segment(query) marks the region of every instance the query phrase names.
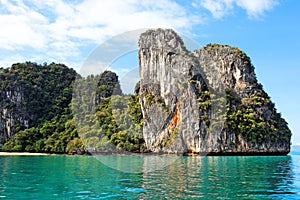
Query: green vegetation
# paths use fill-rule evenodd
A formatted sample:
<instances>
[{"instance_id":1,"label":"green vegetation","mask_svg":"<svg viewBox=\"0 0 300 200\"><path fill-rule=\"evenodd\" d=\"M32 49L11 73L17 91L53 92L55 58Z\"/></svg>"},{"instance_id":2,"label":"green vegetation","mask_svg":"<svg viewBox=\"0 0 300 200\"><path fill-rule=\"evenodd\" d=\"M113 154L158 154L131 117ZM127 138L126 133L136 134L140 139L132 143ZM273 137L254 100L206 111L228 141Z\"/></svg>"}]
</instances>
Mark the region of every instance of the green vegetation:
<instances>
[{"instance_id":1,"label":"green vegetation","mask_svg":"<svg viewBox=\"0 0 300 200\"><path fill-rule=\"evenodd\" d=\"M228 45L223 45L215 43L209 43L211 44L207 44L204 48L208 53L215 53L217 51L227 51L227 55L229 53L237 56L241 58L244 62L249 63L250 63L250 59L245 52L236 47L232 47Z\"/></svg>"},{"instance_id":2,"label":"green vegetation","mask_svg":"<svg viewBox=\"0 0 300 200\"><path fill-rule=\"evenodd\" d=\"M145 99L147 101L145 101L148 107L154 104L157 104L158 105L165 110L166 114L167 112L168 114L169 110L168 106L167 106L162 98L158 96L156 96L149 92L149 93L146 94Z\"/></svg>"},{"instance_id":3,"label":"green vegetation","mask_svg":"<svg viewBox=\"0 0 300 200\"><path fill-rule=\"evenodd\" d=\"M211 95L209 91L205 90L206 91L202 91L199 96L198 99L198 105L200 110L206 111L210 109L211 107Z\"/></svg>"},{"instance_id":4,"label":"green vegetation","mask_svg":"<svg viewBox=\"0 0 300 200\"><path fill-rule=\"evenodd\" d=\"M164 146L164 147L170 144L175 141L175 138L178 133L178 129L176 128L172 130L171 134L166 137L162 142L162 146Z\"/></svg>"},{"instance_id":5,"label":"green vegetation","mask_svg":"<svg viewBox=\"0 0 300 200\"><path fill-rule=\"evenodd\" d=\"M113 148L132 151L139 151L142 147L144 142L141 135L142 125L142 115L138 97L137 95L131 95L123 96L119 85L118 78L115 73L108 71L96 76L91 75L86 78L80 77L74 70L69 68L64 65L55 63L39 65L35 63L28 62L15 64L10 68L0 70L0 109L6 113L0 120L1 127L0 132L2 146L2 151L19 151L38 152L59 153L82 154L86 153L86 147L92 147L98 150L104 149L108 150ZM74 84L77 89L73 92ZM7 123L11 122L8 128Z\"/></svg>"},{"instance_id":6,"label":"green vegetation","mask_svg":"<svg viewBox=\"0 0 300 200\"><path fill-rule=\"evenodd\" d=\"M81 77L73 70L62 64L55 63L39 65L35 63L28 62L15 64L10 68L0 68L0 108L1 112L0 125L0 141L3 151L17 151L82 154L89 150L98 152L102 151L123 151L121 150L140 152L145 150L142 132L143 117L138 95L123 95L119 84L117 75L113 72L106 71L99 75L92 75L85 78ZM247 142L254 144L281 142L286 142L290 141L291 133L286 122L276 110L268 95L263 91L261 85L258 85L256 90L251 91L250 97L239 99L233 91L226 90L227 98L226 108L225 103L226 99L222 97L216 98L216 94L212 93L207 89L198 94L198 104L200 112L200 118L212 131L218 120L211 121L211 115L223 117L226 111L226 131L242 135ZM149 92L143 98L146 107L155 104L163 108L166 113L170 112L163 99ZM163 147L174 141L178 132L177 128L173 128L162 143ZM180 85L185 88L189 82L184 82ZM243 54L239 49L235 49L236 53ZM214 44L211 48L219 47Z\"/></svg>"},{"instance_id":7,"label":"green vegetation","mask_svg":"<svg viewBox=\"0 0 300 200\"><path fill-rule=\"evenodd\" d=\"M123 150L130 151L139 151L143 149L142 124L142 114L138 96L136 95L122 95L122 94L118 80L118 78L114 72L106 71L101 74L96 76L88 76L87 78L77 80L76 85L76 89L74 93L73 104L74 117L77 124L77 129L85 145L90 149L97 152L119 151Z\"/></svg>"},{"instance_id":8,"label":"green vegetation","mask_svg":"<svg viewBox=\"0 0 300 200\"><path fill-rule=\"evenodd\" d=\"M227 127L237 133L241 133L245 137L248 142L255 144L261 144L265 142L285 142L290 140L291 134L289 129L285 120L281 118L281 114L277 113L274 107L266 93L258 92L256 94L252 94L249 98L244 98L238 103L234 96L227 90L227 97L228 101L227 106L227 110L226 123ZM268 109L274 110L274 112L269 114L271 116L265 116L265 112L263 112Z\"/></svg>"},{"instance_id":9,"label":"green vegetation","mask_svg":"<svg viewBox=\"0 0 300 200\"><path fill-rule=\"evenodd\" d=\"M96 151L102 152L105 151L117 151L121 150L132 151L139 151L143 150L144 141L142 135L142 115L138 97L137 95L113 95L110 97L102 98L97 108L95 113L90 116L85 118L87 120L84 126L79 127L79 131L84 142L87 146L92 147Z\"/></svg>"},{"instance_id":10,"label":"green vegetation","mask_svg":"<svg viewBox=\"0 0 300 200\"><path fill-rule=\"evenodd\" d=\"M291 134L286 122L276 110L273 104L267 94L262 91L258 91L250 96L249 98L244 98L240 99L235 96L230 90L226 90L227 99L226 110L226 127L227 131L231 131L237 134L241 134L249 142L255 144L261 144L265 142L284 142L289 141ZM222 97L218 98L212 98L215 96L206 90L201 92L198 98L198 103L201 114L200 119L205 122L207 126L212 126L208 113L211 108L212 110L212 104L216 105L216 104L220 105L215 112L221 112L222 107L224 100ZM266 110L273 110L273 112L266 116Z\"/></svg>"},{"instance_id":11,"label":"green vegetation","mask_svg":"<svg viewBox=\"0 0 300 200\"><path fill-rule=\"evenodd\" d=\"M78 136L71 114L70 104L72 97L73 83L78 75L74 70L69 68L62 64L57 64L53 63L49 64L39 65L35 63L28 62L15 64L10 68L1 70L0 78L1 86L1 93L0 106L1 110L6 110L6 115L2 118L0 123L4 124L9 120L14 121L8 126L2 126L0 133L4 139L0 142L5 143L2 150L7 151L51 152L56 153L65 153L69 152L84 153L84 148L78 149L74 148L78 144L71 146L66 151L66 146L71 142L77 141L79 144Z\"/></svg>"},{"instance_id":12,"label":"green vegetation","mask_svg":"<svg viewBox=\"0 0 300 200\"><path fill-rule=\"evenodd\" d=\"M250 63L250 56L249 58L245 52L240 50L239 48L235 47L233 49L236 55L238 56L248 63Z\"/></svg>"}]
</instances>

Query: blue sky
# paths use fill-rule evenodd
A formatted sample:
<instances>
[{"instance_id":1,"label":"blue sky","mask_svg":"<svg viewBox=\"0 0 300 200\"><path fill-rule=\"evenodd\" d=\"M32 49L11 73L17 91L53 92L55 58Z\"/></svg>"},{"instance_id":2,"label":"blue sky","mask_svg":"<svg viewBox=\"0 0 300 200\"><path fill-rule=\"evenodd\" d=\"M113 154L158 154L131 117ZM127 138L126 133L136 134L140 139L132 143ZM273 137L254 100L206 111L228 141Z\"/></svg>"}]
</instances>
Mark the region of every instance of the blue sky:
<instances>
[{"instance_id":1,"label":"blue sky","mask_svg":"<svg viewBox=\"0 0 300 200\"><path fill-rule=\"evenodd\" d=\"M293 133L292 144L300 144L300 106L299 102L300 96L300 80L298 76L300 72L299 60L300 50L300 27L298 19L300 19L300 0L193 0L189 1L161 0L157 1L143 0L116 0L112 1L98 0L48 0L44 1L36 0L0 0L0 67L9 67L13 63L18 62L31 61L39 63L50 62L56 62L63 63L79 71L85 61L97 47L114 36L127 31L144 28L172 28L197 42L201 46L210 43L218 43L236 46L247 53L251 58L259 81L275 103L278 110L288 122ZM128 65L128 59L120 59ZM132 63L136 64L136 60L132 59ZM133 57L131 52L128 57Z\"/></svg>"}]
</instances>

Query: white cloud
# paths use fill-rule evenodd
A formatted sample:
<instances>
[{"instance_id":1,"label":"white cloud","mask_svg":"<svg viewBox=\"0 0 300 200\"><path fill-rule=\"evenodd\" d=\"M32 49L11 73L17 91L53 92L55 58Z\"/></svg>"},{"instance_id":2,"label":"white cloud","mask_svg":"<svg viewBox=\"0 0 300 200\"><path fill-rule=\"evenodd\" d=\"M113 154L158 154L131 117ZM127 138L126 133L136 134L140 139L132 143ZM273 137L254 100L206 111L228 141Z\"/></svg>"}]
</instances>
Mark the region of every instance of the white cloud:
<instances>
[{"instance_id":1,"label":"white cloud","mask_svg":"<svg viewBox=\"0 0 300 200\"><path fill-rule=\"evenodd\" d=\"M4 68L13 64L13 63L20 62L24 62L27 60L24 57L19 54L16 54L16 55L1 57L0 62L0 67L4 67Z\"/></svg>"},{"instance_id":2,"label":"white cloud","mask_svg":"<svg viewBox=\"0 0 300 200\"><path fill-rule=\"evenodd\" d=\"M232 10L233 6L233 4L234 0L201 0L197 2L200 3L201 6L208 10L212 13L213 17L218 19L223 17L225 15Z\"/></svg>"},{"instance_id":3,"label":"white cloud","mask_svg":"<svg viewBox=\"0 0 300 200\"><path fill-rule=\"evenodd\" d=\"M240 7L246 10L248 15L255 18L259 17L265 13L263 12L270 10L274 7L280 3L276 0L236 0L236 4Z\"/></svg>"},{"instance_id":4,"label":"white cloud","mask_svg":"<svg viewBox=\"0 0 300 200\"><path fill-rule=\"evenodd\" d=\"M258 18L262 16L265 12L270 10L274 7L279 4L278 0L195 0L192 5L195 7L197 7L201 6L211 12L214 18L219 19L233 12L234 5L235 6L239 7L245 10L250 18Z\"/></svg>"},{"instance_id":5,"label":"white cloud","mask_svg":"<svg viewBox=\"0 0 300 200\"><path fill-rule=\"evenodd\" d=\"M148 0L143 1L135 0L116 0L112 1L100 0L85 0L75 3L68 3L63 0L51 0L47 1L33 0L26 1L18 0L9 1L5 0L0 0L0 26L2 27L0 33L0 50L4 50L14 52L22 49L33 48L42 54L38 57L44 57L47 61L47 57L56 57L58 62L65 62L75 57L80 58L82 46L87 46L93 44L99 44L114 35L130 30L142 28L167 27L171 27L177 29L189 29L195 24L202 22L199 17L190 13L182 6L171 0L152 1Z\"/></svg>"},{"instance_id":6,"label":"white cloud","mask_svg":"<svg viewBox=\"0 0 300 200\"><path fill-rule=\"evenodd\" d=\"M45 44L44 42L45 38L43 34L40 34L37 30L47 23L47 19L39 13L26 7L23 3L18 1L14 3L6 1L1 1L2 6L6 9L9 14L2 14L0 17L0 26L2 27L0 33L0 44L1 48L8 49L15 49L22 48L26 46L37 48L42 48Z\"/></svg>"},{"instance_id":7,"label":"white cloud","mask_svg":"<svg viewBox=\"0 0 300 200\"><path fill-rule=\"evenodd\" d=\"M162 0L158 1L148 0L115 0L111 1L103 0L82 0L78 1L52 0L43 1L37 0L0 0L0 51L6 51L6 55L10 57L19 53L27 51L25 55L21 55L27 59L34 58L40 58L40 60L61 62L66 63L79 63L78 66L84 61L83 55L86 55L86 51L87 47L95 48L96 45L101 43L113 36L131 30L145 28L171 28L188 33L193 27L204 22L201 12L189 10L188 6L181 5L173 0ZM266 11L271 9L277 4L277 0L195 0L192 5L196 7L209 10L215 18L221 18L231 12L237 6L245 10L250 17L255 17L260 16ZM39 62L39 60L31 60L35 62Z\"/></svg>"}]
</instances>

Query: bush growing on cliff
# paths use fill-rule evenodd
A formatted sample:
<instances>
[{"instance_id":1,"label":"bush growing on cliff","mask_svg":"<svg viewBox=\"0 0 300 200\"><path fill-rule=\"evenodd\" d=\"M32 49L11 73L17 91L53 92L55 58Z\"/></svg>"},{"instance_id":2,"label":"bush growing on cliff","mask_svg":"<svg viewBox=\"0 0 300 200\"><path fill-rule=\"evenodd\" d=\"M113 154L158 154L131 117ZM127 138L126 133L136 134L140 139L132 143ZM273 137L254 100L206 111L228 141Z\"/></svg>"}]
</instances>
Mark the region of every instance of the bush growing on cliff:
<instances>
[{"instance_id":1,"label":"bush growing on cliff","mask_svg":"<svg viewBox=\"0 0 300 200\"><path fill-rule=\"evenodd\" d=\"M241 134L245 138L247 142L254 144L261 144L265 142L286 142L290 140L291 134L289 129L285 120L281 118L281 115L277 113L275 108L268 95L262 91L256 93L244 98L240 99L236 97L236 95L232 94L231 90L227 89L226 92L227 96L226 115L226 124L225 128L229 131L233 131L237 134ZM198 98L198 102L199 108L202 113L199 119L203 121L210 127L210 118L204 113L210 110L212 105L212 101L219 101L222 99L211 99L212 94L208 91L202 91ZM269 109L275 111L269 115L271 116L266 117L265 111Z\"/></svg>"},{"instance_id":2,"label":"bush growing on cliff","mask_svg":"<svg viewBox=\"0 0 300 200\"><path fill-rule=\"evenodd\" d=\"M232 130L237 133L241 133L245 138L249 142L255 144L261 144L265 142L288 142L291 136L291 133L289 129L285 120L281 118L280 114L275 111L266 117L264 110L269 109L271 105L274 110L274 104L270 104L270 98L264 93L257 93L252 95L248 98L241 99L241 102L235 102L237 101L228 89L227 91L227 97L228 101L227 106L227 111L226 122L227 128Z\"/></svg>"}]
</instances>

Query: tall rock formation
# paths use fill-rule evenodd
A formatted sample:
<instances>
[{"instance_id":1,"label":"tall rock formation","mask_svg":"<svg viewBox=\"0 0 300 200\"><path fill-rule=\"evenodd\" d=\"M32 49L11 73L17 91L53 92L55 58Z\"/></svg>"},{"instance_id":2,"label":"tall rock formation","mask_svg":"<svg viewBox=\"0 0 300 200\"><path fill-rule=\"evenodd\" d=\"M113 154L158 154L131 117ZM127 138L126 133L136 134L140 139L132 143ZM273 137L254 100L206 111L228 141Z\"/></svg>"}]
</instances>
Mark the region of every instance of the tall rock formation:
<instances>
[{"instance_id":1,"label":"tall rock formation","mask_svg":"<svg viewBox=\"0 0 300 200\"><path fill-rule=\"evenodd\" d=\"M236 48L225 45L210 44L194 52L189 52L180 38L174 31L158 29L147 31L140 36L139 45L140 84L138 91L144 119L143 133L147 148L154 152L174 153L229 154L288 154L291 134L285 121L277 112L274 105L257 80L249 58L245 53Z\"/></svg>"}]
</instances>

